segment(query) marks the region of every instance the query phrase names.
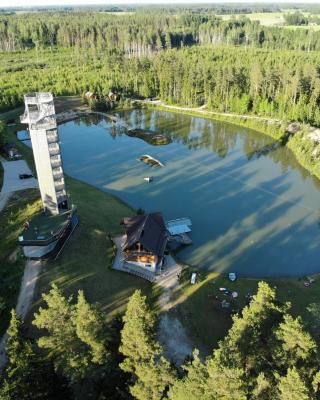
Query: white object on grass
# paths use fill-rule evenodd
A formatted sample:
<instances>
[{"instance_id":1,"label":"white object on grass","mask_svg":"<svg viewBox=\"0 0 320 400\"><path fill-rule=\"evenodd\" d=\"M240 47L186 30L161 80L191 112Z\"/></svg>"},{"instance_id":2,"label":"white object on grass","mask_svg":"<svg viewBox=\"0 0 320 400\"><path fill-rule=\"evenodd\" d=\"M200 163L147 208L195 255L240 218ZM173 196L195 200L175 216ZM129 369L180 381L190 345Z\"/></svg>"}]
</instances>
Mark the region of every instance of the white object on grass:
<instances>
[{"instance_id":1,"label":"white object on grass","mask_svg":"<svg viewBox=\"0 0 320 400\"><path fill-rule=\"evenodd\" d=\"M229 276L229 280L233 282L237 279L236 274L234 272L230 272L228 276Z\"/></svg>"}]
</instances>

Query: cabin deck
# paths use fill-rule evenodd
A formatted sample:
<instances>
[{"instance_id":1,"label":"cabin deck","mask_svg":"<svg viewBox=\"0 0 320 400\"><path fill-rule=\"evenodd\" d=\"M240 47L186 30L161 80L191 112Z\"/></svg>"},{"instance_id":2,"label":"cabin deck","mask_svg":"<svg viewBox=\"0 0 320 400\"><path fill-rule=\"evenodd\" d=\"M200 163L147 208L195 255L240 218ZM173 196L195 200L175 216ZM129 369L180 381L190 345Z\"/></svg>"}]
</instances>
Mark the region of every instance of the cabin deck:
<instances>
[{"instance_id":1,"label":"cabin deck","mask_svg":"<svg viewBox=\"0 0 320 400\"><path fill-rule=\"evenodd\" d=\"M178 219L166 221L166 227L168 231L170 234L170 241L174 241L183 245L188 245L192 244L192 240L189 235L187 234L191 232L191 229L192 223L190 219L191 218L180 218Z\"/></svg>"}]
</instances>

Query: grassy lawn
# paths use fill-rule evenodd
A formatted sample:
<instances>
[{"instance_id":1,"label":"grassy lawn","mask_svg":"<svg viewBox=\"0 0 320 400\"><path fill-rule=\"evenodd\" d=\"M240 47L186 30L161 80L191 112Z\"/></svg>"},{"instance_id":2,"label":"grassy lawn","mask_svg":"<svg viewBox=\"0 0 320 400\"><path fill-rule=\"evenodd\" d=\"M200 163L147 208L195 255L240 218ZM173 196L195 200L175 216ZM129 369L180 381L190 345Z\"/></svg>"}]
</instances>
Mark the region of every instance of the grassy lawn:
<instances>
[{"instance_id":1,"label":"grassy lawn","mask_svg":"<svg viewBox=\"0 0 320 400\"><path fill-rule=\"evenodd\" d=\"M25 263L21 251L18 251L18 235L22 228L24 222L30 219L31 216L40 209L39 191L32 189L18 192L12 195L3 211L0 214L0 334L5 330L9 321L10 310L15 306L19 291Z\"/></svg>"},{"instance_id":2,"label":"grassy lawn","mask_svg":"<svg viewBox=\"0 0 320 400\"><path fill-rule=\"evenodd\" d=\"M182 288L176 295L176 306L174 312L181 320L187 330L195 345L207 353L216 346L218 341L223 338L225 334L230 327L232 322L231 316L232 310L239 311L246 305L247 300L246 295L256 293L258 283L258 279L241 278L234 282L230 282L225 275L213 272L206 275L200 272L198 275L200 279L194 286L190 284L191 268L186 268L182 276ZM288 301L292 303L291 313L296 316L300 315L308 327L312 320L312 316L305 307L312 303L320 303L320 276L318 275L315 282L308 287L303 286L304 279L293 278L273 279L264 279L268 284L276 289L277 295L279 300L284 302ZM229 308L221 308L221 301L225 299L230 302L230 297L225 295L219 291L219 287L224 287L232 292L236 291L238 295L233 304L231 303ZM316 332L317 339L320 333ZM191 271L197 271L195 268Z\"/></svg>"}]
</instances>

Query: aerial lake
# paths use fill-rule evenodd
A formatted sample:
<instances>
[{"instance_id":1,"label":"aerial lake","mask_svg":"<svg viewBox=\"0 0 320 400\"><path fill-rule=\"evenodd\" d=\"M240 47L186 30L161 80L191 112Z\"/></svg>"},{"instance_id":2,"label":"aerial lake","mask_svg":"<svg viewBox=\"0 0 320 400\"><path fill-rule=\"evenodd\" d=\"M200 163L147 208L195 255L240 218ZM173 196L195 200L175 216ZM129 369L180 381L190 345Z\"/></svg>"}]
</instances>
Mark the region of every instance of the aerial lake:
<instances>
[{"instance_id":1,"label":"aerial lake","mask_svg":"<svg viewBox=\"0 0 320 400\"><path fill-rule=\"evenodd\" d=\"M65 172L71 176L114 194L136 209L141 208L147 212L161 211L166 220L188 216L192 221L192 245L181 250L177 255L185 262L207 270L223 272L233 271L242 276L264 277L269 276L300 276L320 271L320 232L319 228L320 182L299 166L291 152L285 147L271 148L272 139L254 131L229 124L185 115L154 110L136 110L116 113L119 118L117 122L98 117L85 117L60 125L59 130ZM124 125L150 130L168 136L172 141L168 145L154 146L141 139L127 136ZM137 159L145 153L163 162L164 167L151 167ZM153 176L153 182L148 183L143 178Z\"/></svg>"}]
</instances>

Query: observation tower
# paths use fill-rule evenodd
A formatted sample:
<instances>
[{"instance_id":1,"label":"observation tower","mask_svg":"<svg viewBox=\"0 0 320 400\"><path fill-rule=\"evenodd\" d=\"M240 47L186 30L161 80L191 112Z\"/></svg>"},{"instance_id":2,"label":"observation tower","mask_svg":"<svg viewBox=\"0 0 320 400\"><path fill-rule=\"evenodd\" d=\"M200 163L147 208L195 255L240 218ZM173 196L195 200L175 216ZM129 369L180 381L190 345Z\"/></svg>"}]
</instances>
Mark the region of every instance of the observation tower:
<instances>
[{"instance_id":1,"label":"observation tower","mask_svg":"<svg viewBox=\"0 0 320 400\"><path fill-rule=\"evenodd\" d=\"M25 113L20 117L21 123L29 124L29 129L36 168L40 191L44 210L52 214L58 214L68 209L68 203L63 170L55 112L53 97L51 93L36 93L33 95L28 95L24 97L25 103Z\"/></svg>"},{"instance_id":2,"label":"observation tower","mask_svg":"<svg viewBox=\"0 0 320 400\"><path fill-rule=\"evenodd\" d=\"M37 174L38 181L42 199L43 211L34 215L31 220L25 222L23 231L19 234L19 243L23 248L24 253L26 257L37 259L52 257L56 258L63 248L66 241L70 236L78 223L78 219L75 213L75 208L69 206L65 183L54 104L52 93L34 93L36 94L24 96L25 104L25 113L20 117L21 123L28 124Z\"/></svg>"}]
</instances>

